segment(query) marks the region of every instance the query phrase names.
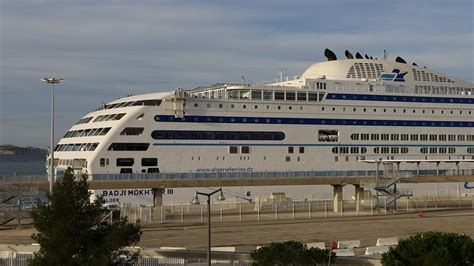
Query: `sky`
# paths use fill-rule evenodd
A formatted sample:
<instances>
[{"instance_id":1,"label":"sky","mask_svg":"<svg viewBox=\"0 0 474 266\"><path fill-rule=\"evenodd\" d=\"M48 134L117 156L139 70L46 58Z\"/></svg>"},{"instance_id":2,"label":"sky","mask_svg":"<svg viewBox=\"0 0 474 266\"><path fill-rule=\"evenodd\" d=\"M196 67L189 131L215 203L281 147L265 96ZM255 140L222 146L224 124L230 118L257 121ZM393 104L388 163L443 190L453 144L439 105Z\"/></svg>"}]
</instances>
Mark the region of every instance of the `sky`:
<instances>
[{"instance_id":1,"label":"sky","mask_svg":"<svg viewBox=\"0 0 474 266\"><path fill-rule=\"evenodd\" d=\"M308 0L304 1L253 0L225 1L167 1L77 0L0 0L0 144L48 148L50 139L50 124L51 88L39 80L43 77L52 75L65 80L56 88L56 143L74 123L101 104L127 95L174 90L178 88L190 88L222 82L238 82L243 74L248 82L277 79L280 67L288 75L299 75L312 63L326 60L323 54L324 48L329 48L342 58L345 49L382 58L384 49L388 51L390 60L400 55L407 60L468 81L474 82L474 0L351 1L347 0L331 1Z\"/></svg>"}]
</instances>

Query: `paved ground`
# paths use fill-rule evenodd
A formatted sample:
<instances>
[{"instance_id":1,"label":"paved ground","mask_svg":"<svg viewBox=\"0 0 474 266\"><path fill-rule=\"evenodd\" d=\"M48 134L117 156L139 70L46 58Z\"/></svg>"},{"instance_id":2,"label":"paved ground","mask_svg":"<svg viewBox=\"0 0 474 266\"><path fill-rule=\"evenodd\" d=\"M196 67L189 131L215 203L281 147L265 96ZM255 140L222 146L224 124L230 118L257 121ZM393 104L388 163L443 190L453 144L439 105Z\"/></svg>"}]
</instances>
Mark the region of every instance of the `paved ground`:
<instances>
[{"instance_id":1,"label":"paved ground","mask_svg":"<svg viewBox=\"0 0 474 266\"><path fill-rule=\"evenodd\" d=\"M416 213L383 215L368 217L353 217L321 218L292 220L240 222L214 222L212 232L213 246L240 246L244 247L260 245L276 241L296 240L304 242L324 242L328 243L339 240L361 240L363 246L374 246L377 238L386 237L407 237L419 232L432 231L438 231L462 233L469 235L474 238L474 210L454 210L448 211L426 212L424 218L419 218ZM195 248L207 246L207 224L184 224L151 224L143 226L143 236L139 246L146 247L152 247L169 246ZM31 225L24 225L23 229L17 230L11 225L0 229L0 243L20 244L31 243L31 234L35 232Z\"/></svg>"}]
</instances>

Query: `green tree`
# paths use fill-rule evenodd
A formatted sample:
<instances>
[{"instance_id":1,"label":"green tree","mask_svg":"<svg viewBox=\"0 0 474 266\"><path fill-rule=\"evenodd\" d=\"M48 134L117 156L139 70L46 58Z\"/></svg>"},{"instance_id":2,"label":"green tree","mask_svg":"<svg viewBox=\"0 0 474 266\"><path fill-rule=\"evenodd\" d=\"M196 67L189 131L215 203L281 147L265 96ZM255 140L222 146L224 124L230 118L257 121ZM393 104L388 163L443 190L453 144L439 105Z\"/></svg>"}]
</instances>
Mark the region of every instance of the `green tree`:
<instances>
[{"instance_id":1,"label":"green tree","mask_svg":"<svg viewBox=\"0 0 474 266\"><path fill-rule=\"evenodd\" d=\"M100 225L101 220L108 211L102 207L104 202L102 198L90 201L91 194L88 190L87 177L83 176L77 182L74 177L72 170L68 169L63 178L54 183L53 193L48 195L49 204L39 204L32 212L33 222L38 232L31 237L39 243L40 249L29 263L33 265L109 265L121 262L132 262L138 259L139 254L126 251L125 247L138 242L142 233L139 224L131 224L124 220L117 221L113 224Z\"/></svg>"},{"instance_id":2,"label":"green tree","mask_svg":"<svg viewBox=\"0 0 474 266\"><path fill-rule=\"evenodd\" d=\"M329 261L335 261L335 253L328 249L310 248L308 249L306 245L300 242L292 241L288 241L286 242L275 242L264 246L255 251L251 252L250 256L254 261L253 265L314 265L322 263L326 263Z\"/></svg>"},{"instance_id":3,"label":"green tree","mask_svg":"<svg viewBox=\"0 0 474 266\"><path fill-rule=\"evenodd\" d=\"M452 233L430 232L418 234L407 239L401 240L396 247L392 247L388 252L382 255L382 265L427 265L432 266L443 265L473 265L474 261L474 243L473 239L465 235Z\"/></svg>"}]
</instances>

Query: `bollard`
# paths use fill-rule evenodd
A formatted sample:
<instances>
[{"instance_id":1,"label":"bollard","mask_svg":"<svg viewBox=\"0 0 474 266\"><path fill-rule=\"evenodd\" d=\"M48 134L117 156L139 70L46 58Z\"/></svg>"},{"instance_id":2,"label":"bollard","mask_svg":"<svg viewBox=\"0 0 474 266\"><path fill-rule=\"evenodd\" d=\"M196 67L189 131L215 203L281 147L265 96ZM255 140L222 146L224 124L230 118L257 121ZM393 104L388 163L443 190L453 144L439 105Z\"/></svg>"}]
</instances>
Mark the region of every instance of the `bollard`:
<instances>
[{"instance_id":1,"label":"bollard","mask_svg":"<svg viewBox=\"0 0 474 266\"><path fill-rule=\"evenodd\" d=\"M240 202L239 209L239 221L242 222L242 205Z\"/></svg>"},{"instance_id":2,"label":"bollard","mask_svg":"<svg viewBox=\"0 0 474 266\"><path fill-rule=\"evenodd\" d=\"M343 217L344 216L343 213L344 210L343 207L344 200L341 200L341 208L340 217Z\"/></svg>"},{"instance_id":3,"label":"bollard","mask_svg":"<svg viewBox=\"0 0 474 266\"><path fill-rule=\"evenodd\" d=\"M327 201L323 202L325 203L325 218L329 217L328 216L327 207Z\"/></svg>"},{"instance_id":4,"label":"bollard","mask_svg":"<svg viewBox=\"0 0 474 266\"><path fill-rule=\"evenodd\" d=\"M160 209L160 214L161 218L160 216L160 222L163 223L163 206L161 206Z\"/></svg>"},{"instance_id":5,"label":"bollard","mask_svg":"<svg viewBox=\"0 0 474 266\"><path fill-rule=\"evenodd\" d=\"M373 209L374 211L373 199L371 199L371 216L375 215L374 214Z\"/></svg>"},{"instance_id":6,"label":"bollard","mask_svg":"<svg viewBox=\"0 0 474 266\"><path fill-rule=\"evenodd\" d=\"M278 220L278 203L275 203L275 220Z\"/></svg>"},{"instance_id":7,"label":"bollard","mask_svg":"<svg viewBox=\"0 0 474 266\"><path fill-rule=\"evenodd\" d=\"M295 218L295 205L293 201L292 206L292 217L294 221Z\"/></svg>"},{"instance_id":8,"label":"bollard","mask_svg":"<svg viewBox=\"0 0 474 266\"><path fill-rule=\"evenodd\" d=\"M257 220L260 221L260 203L259 201L259 205L257 209Z\"/></svg>"},{"instance_id":9,"label":"bollard","mask_svg":"<svg viewBox=\"0 0 474 266\"><path fill-rule=\"evenodd\" d=\"M312 214L311 209L311 205L312 205L310 201L308 206L309 210L308 217L310 220L312 217L311 216Z\"/></svg>"}]
</instances>

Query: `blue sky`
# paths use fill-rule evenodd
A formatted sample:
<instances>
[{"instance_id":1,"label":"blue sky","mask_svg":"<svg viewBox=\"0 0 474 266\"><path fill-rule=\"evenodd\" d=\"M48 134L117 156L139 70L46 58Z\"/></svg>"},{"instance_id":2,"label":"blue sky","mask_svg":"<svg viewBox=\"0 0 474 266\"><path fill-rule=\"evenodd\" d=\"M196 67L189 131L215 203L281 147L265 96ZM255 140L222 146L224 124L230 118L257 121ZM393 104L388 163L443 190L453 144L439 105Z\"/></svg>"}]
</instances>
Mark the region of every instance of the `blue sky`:
<instances>
[{"instance_id":1,"label":"blue sky","mask_svg":"<svg viewBox=\"0 0 474 266\"><path fill-rule=\"evenodd\" d=\"M385 48L392 59L399 55L406 59L472 82L474 78L474 0L426 1L278 1L272 0L252 1L105 1L0 0L0 144L29 145L45 148L49 146L50 88L40 82L40 77L54 75L66 79L57 89L56 141L81 117L104 102L130 94L173 90L179 87L190 88L225 81L239 81L243 74L248 82L276 79L279 68L285 68L288 74L299 74L312 62L324 60L323 50L328 47L342 57L344 50L358 51L381 58Z\"/></svg>"}]
</instances>

